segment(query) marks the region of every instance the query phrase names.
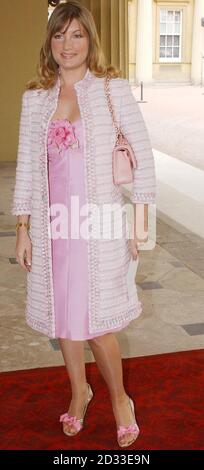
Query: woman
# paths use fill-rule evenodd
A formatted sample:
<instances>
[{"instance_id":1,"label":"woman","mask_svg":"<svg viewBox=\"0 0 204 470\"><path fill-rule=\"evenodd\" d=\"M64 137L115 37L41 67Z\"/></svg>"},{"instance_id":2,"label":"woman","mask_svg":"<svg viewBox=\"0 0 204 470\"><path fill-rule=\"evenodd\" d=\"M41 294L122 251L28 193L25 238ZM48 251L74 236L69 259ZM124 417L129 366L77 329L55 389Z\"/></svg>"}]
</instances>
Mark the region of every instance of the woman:
<instances>
[{"instance_id":1,"label":"woman","mask_svg":"<svg viewBox=\"0 0 204 470\"><path fill-rule=\"evenodd\" d=\"M112 152L115 141L115 133L104 90L104 76L111 75L110 90L115 112L122 128L137 156L138 167L134 176L132 195L132 203L155 203L155 177L153 156L146 128L138 106L131 91L128 80L120 78L119 73L112 67L107 67L101 50L95 24L91 13L76 0L57 5L48 22L46 38L40 54L40 63L37 79L29 82L23 95L22 102L15 187L12 210L12 215L18 215L16 251L16 258L21 267L27 271L27 289L26 317L28 325L52 338L58 338L71 384L72 398L68 412L60 416L64 433L70 436L76 435L82 427L87 406L93 395L91 387L86 380L83 340L88 340L98 366L108 386L117 428L117 438L119 446L128 446L138 437L139 429L135 419L133 402L124 389L120 350L114 332L122 329L132 320L138 317L142 310L135 285L131 296L128 292L127 277L130 258L137 259L137 239L127 240L124 232L120 239L111 239L94 236L86 237L73 237L67 234L71 215L76 216L76 205L71 213L71 199L77 196L84 216L86 204L95 210L109 204L117 204L120 209L125 203L119 186L113 185L112 170ZM60 212L60 238L56 224ZM93 210L91 220L97 219Z\"/></svg>"}]
</instances>

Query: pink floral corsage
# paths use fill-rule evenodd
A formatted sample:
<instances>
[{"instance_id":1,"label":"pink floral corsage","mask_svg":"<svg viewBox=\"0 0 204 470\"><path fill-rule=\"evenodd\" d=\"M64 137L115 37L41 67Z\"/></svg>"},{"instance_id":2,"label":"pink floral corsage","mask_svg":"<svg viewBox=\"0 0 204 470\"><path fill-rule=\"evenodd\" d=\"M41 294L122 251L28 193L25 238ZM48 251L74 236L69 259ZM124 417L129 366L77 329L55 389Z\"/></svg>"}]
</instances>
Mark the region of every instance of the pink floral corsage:
<instances>
[{"instance_id":1,"label":"pink floral corsage","mask_svg":"<svg viewBox=\"0 0 204 470\"><path fill-rule=\"evenodd\" d=\"M48 132L48 145L56 147L57 146L59 150L60 153L65 149L68 147L75 148L79 146L79 144L78 140L75 135L74 131L73 126L68 120L64 119L57 119L59 120L51 121Z\"/></svg>"}]
</instances>

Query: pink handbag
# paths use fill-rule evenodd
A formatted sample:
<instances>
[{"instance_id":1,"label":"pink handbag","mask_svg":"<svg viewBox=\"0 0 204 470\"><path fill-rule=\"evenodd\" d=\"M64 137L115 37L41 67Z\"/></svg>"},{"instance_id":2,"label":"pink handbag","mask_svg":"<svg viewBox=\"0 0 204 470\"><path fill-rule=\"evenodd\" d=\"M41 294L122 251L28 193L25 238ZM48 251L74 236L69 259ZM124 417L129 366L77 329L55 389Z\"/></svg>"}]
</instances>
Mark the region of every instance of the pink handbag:
<instances>
[{"instance_id":1,"label":"pink handbag","mask_svg":"<svg viewBox=\"0 0 204 470\"><path fill-rule=\"evenodd\" d=\"M113 181L115 185L117 185L125 183L129 183L133 182L133 171L137 166L137 161L133 150L127 139L122 132L122 131L117 125L114 113L110 95L110 90L109 86L110 76L105 76L105 93L107 98L108 104L109 109L112 115L114 127L115 127L116 133L117 138L115 144L112 154L112 161Z\"/></svg>"}]
</instances>

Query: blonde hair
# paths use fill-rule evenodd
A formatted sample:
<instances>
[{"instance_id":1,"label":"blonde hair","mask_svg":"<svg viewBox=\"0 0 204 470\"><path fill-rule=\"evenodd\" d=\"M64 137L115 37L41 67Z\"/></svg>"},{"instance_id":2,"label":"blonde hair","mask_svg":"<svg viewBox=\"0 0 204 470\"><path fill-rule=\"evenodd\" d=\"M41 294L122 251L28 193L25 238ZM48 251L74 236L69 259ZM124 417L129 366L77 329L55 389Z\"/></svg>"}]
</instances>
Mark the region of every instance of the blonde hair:
<instances>
[{"instance_id":1,"label":"blonde hair","mask_svg":"<svg viewBox=\"0 0 204 470\"><path fill-rule=\"evenodd\" d=\"M58 74L58 65L53 57L51 47L51 40L54 34L62 30L63 27L69 19L69 25L73 18L77 19L81 24L87 33L89 38L89 49L87 57L87 66L94 75L98 77L102 77L108 75L113 78L121 77L121 71L110 65L106 65L105 57L101 48L100 42L95 23L92 13L83 5L78 0L68 1L67 2L58 4L52 13L48 21L44 42L41 48L39 62L37 65L37 74L36 78L29 80L26 84L26 89L40 89L38 88L48 89L55 85Z\"/></svg>"}]
</instances>

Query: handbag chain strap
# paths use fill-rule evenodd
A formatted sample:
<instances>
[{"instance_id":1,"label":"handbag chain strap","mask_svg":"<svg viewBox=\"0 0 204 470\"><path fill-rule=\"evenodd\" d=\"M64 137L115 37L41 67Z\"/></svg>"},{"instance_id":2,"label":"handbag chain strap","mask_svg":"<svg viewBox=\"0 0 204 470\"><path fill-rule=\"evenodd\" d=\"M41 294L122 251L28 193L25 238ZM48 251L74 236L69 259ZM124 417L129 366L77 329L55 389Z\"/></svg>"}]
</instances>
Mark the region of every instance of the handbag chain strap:
<instances>
[{"instance_id":1,"label":"handbag chain strap","mask_svg":"<svg viewBox=\"0 0 204 470\"><path fill-rule=\"evenodd\" d=\"M111 99L110 89L109 86L110 77L108 74L105 78L105 92L107 99L109 109L112 116L114 128L115 128L116 135L117 137L115 145L118 145L119 141L119 135L123 135L121 130L117 124L117 122L115 116Z\"/></svg>"}]
</instances>

